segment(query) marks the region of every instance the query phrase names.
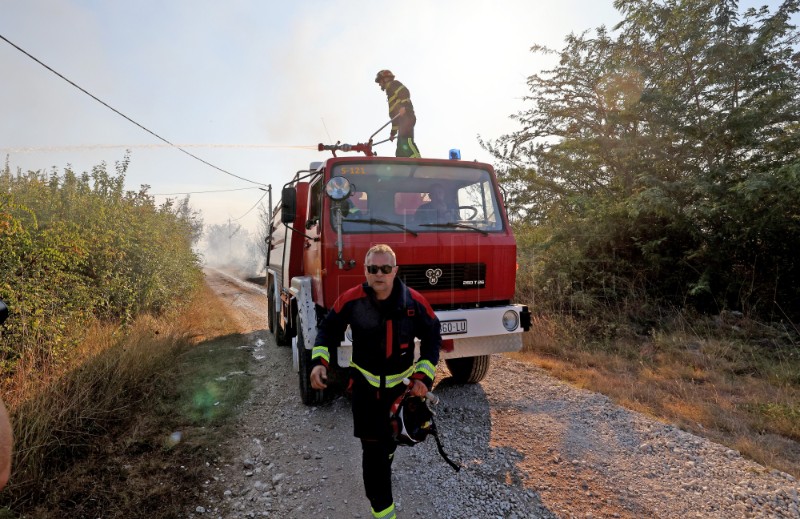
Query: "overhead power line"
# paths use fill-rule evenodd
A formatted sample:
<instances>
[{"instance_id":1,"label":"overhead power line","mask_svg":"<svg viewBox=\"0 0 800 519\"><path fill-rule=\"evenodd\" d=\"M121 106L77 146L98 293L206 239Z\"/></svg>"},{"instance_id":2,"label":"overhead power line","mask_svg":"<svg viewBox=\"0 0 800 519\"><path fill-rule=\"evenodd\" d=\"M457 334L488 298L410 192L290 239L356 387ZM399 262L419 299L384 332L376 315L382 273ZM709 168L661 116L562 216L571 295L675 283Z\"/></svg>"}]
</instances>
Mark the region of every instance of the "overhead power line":
<instances>
[{"instance_id":1,"label":"overhead power line","mask_svg":"<svg viewBox=\"0 0 800 519\"><path fill-rule=\"evenodd\" d=\"M54 146L30 146L0 147L0 152L5 153L26 153L76 151L102 149L152 149L167 148L175 146L182 148L228 148L251 149L266 149L270 148L281 149L318 150L318 146L302 145L282 145L248 144L204 143L196 143L192 144L182 143L174 145L170 145L159 143L150 143L146 144L85 144Z\"/></svg>"},{"instance_id":2,"label":"overhead power line","mask_svg":"<svg viewBox=\"0 0 800 519\"><path fill-rule=\"evenodd\" d=\"M227 192L248 190L259 189L263 189L258 187L248 187L244 188L231 189L219 190L212 190L196 191L186 192L164 193L150 193L151 196L167 196L188 195L193 194L216 193Z\"/></svg>"},{"instance_id":3,"label":"overhead power line","mask_svg":"<svg viewBox=\"0 0 800 519\"><path fill-rule=\"evenodd\" d=\"M253 206L238 218L234 219L234 221L238 221L242 219L255 209L261 202L269 193L269 191L265 192Z\"/></svg>"},{"instance_id":4,"label":"overhead power line","mask_svg":"<svg viewBox=\"0 0 800 519\"><path fill-rule=\"evenodd\" d=\"M1 39L48 70L101 104L140 128L158 139L182 152L200 162L230 176L258 185L267 185L237 175L223 169L197 156L175 144L147 128L108 104L74 82L64 76L0 34Z\"/></svg>"}]
</instances>

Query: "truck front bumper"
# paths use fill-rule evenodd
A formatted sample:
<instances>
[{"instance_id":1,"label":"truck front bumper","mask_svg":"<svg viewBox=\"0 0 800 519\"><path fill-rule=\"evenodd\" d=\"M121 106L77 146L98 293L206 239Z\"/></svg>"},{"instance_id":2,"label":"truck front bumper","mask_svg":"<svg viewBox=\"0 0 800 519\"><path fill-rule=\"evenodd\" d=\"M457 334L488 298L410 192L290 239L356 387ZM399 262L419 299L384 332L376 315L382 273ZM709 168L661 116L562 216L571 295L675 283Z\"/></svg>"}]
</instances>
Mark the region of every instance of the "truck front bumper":
<instances>
[{"instance_id":1,"label":"truck front bumper","mask_svg":"<svg viewBox=\"0 0 800 519\"><path fill-rule=\"evenodd\" d=\"M530 330L531 316L526 305L507 305L499 307L436 311L437 316L442 324L442 328L448 331L442 335L443 342L440 357L444 359L488 355L496 353L519 351L522 347L522 332ZM348 328L344 341L339 345L337 362L340 367L349 367L352 350L351 336ZM416 352L418 356L420 342L416 341Z\"/></svg>"}]
</instances>

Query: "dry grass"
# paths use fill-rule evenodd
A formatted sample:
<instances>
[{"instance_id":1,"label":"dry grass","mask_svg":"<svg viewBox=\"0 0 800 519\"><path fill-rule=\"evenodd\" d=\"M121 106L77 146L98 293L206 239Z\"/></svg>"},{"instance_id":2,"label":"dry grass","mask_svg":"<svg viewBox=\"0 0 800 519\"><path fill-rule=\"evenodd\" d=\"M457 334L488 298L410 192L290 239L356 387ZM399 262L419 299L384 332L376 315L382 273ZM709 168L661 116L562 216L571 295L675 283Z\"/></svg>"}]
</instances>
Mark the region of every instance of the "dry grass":
<instances>
[{"instance_id":1,"label":"dry grass","mask_svg":"<svg viewBox=\"0 0 800 519\"><path fill-rule=\"evenodd\" d=\"M235 333L233 322L210 303L215 297L209 292L201 292L195 302L182 312L160 318L143 317L125 331L109 325L96 325L88 334L80 349L63 358L45 365L33 358L23 358L13 378L3 381L4 395L14 425L15 443L14 465L11 482L0 497L0 506L28 510L58 488L80 485L80 481L58 480L76 460L93 458L119 430L136 427L137 413L145 402L150 405L171 389L165 382L175 375L182 357L208 338ZM84 482L84 491L89 492L99 481L90 481L98 472L121 471L120 465L108 465L110 460L101 458L88 472L96 474ZM49 515L32 514L41 518Z\"/></svg>"},{"instance_id":2,"label":"dry grass","mask_svg":"<svg viewBox=\"0 0 800 519\"><path fill-rule=\"evenodd\" d=\"M692 324L676 316L664 327L670 331L654 333L644 337L619 332L625 327L617 325L615 337L593 342L594 325L589 333L583 324L568 318L536 317L533 330L526 335L523 351L513 356L544 368L555 376L581 387L606 394L621 405L666 421L730 447L760 463L800 477L800 350L792 333L739 318L733 319L698 320Z\"/></svg>"}]
</instances>

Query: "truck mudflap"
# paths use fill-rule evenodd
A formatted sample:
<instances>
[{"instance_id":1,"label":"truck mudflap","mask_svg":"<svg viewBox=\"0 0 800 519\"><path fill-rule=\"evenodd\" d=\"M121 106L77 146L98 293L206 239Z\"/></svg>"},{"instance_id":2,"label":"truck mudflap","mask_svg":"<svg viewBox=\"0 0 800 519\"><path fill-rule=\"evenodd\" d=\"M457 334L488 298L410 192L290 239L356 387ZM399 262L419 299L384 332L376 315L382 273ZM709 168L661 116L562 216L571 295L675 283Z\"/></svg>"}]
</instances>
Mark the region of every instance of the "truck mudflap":
<instances>
[{"instance_id":1,"label":"truck mudflap","mask_svg":"<svg viewBox=\"0 0 800 519\"><path fill-rule=\"evenodd\" d=\"M311 295L311 277L305 276L292 278L289 290L296 302L297 315L295 320L295 324L298 328L302 328L302 333L298 335L302 338L302 344L298 344L298 338L296 333L292 340L293 366L295 371L299 371L299 355L301 350L312 350L316 336L316 318L315 307Z\"/></svg>"},{"instance_id":2,"label":"truck mudflap","mask_svg":"<svg viewBox=\"0 0 800 519\"><path fill-rule=\"evenodd\" d=\"M529 330L531 321L528 307L524 305L508 305L499 307L439 311L435 312L441 323L443 343L440 356L443 359L481 356L498 353L519 351L522 347L522 333ZM348 330L345 335L345 339L338 348L338 365L345 368L349 365L352 352L352 344L349 339L351 335ZM416 353L419 354L419 341L416 341Z\"/></svg>"}]
</instances>

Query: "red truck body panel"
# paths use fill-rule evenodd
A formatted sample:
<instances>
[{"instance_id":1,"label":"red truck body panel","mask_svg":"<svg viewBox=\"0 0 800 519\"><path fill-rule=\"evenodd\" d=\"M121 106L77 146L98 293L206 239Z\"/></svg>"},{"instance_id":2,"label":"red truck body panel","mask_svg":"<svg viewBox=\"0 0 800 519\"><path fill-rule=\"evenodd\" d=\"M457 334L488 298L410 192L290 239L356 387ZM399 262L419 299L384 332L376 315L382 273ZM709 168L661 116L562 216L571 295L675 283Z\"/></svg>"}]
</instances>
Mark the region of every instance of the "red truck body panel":
<instances>
[{"instance_id":1,"label":"red truck body panel","mask_svg":"<svg viewBox=\"0 0 800 519\"><path fill-rule=\"evenodd\" d=\"M444 286L424 290L424 295L432 305L456 306L466 304L476 305L501 301L509 302L513 297L515 288L516 246L513 237L509 235L494 237L488 244L483 236L475 234L458 236L444 235L431 235L417 238L412 246L399 234L382 234L351 236L344 250L344 256L356 260L356 266L346 272L335 267L337 254L334 231L328 231L334 236L323 238L323 242L332 243L321 250L318 259L314 258L315 264L326 267L312 273L315 303L330 309L339 293L364 281L363 261L368 249L376 243L385 243L395 251L400 269L398 276L402 279L404 267L422 265L433 267L456 264L480 264L493 265L488 271L483 286L457 290Z\"/></svg>"}]
</instances>

